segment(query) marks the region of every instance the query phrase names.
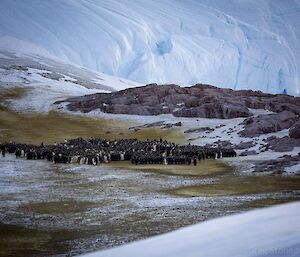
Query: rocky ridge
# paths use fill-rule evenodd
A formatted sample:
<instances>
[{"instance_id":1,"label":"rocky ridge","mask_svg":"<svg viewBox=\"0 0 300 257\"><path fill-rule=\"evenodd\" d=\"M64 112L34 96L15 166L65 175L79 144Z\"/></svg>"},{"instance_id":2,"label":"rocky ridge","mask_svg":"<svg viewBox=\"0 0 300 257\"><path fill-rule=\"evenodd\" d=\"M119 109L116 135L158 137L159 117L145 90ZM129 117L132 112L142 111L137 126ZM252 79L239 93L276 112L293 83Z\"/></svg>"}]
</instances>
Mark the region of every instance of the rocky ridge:
<instances>
[{"instance_id":1,"label":"rocky ridge","mask_svg":"<svg viewBox=\"0 0 300 257\"><path fill-rule=\"evenodd\" d=\"M145 86L127 89L116 92L108 93L101 93L72 98L66 100L68 103L67 108L72 111L80 111L86 113L98 109L106 113L144 115L149 115L172 114L177 117L192 117L211 118L228 119L242 117L249 117L253 115L250 109L265 109L274 112L279 112L288 111L296 115L300 115L300 98L281 94L275 95L263 93L259 91L245 90L233 91L235 90L218 88L210 85L199 84L189 87L181 87L177 85L164 85L150 84Z\"/></svg>"},{"instance_id":2,"label":"rocky ridge","mask_svg":"<svg viewBox=\"0 0 300 257\"><path fill-rule=\"evenodd\" d=\"M224 145L232 147L237 150L240 156L253 156L254 171L269 171L273 169L275 174L285 172L285 168L297 164L298 158L289 158L276 162L279 168L274 170L274 165L269 164L273 162L267 158L255 158L261 153L271 151L279 153L291 153L296 147L300 147L300 98L281 94L277 95L267 94L250 90L236 91L229 89L222 89L208 85L198 84L191 87L180 87L176 85L160 85L152 84L141 87L128 89L111 93L102 93L67 99L63 102L70 111L78 111L86 113L99 110L105 113L120 114L132 114L145 116L154 115L148 120L153 122L132 129L138 130L150 126L155 126L163 129L175 126L180 126L190 142L197 142L201 144L208 142L206 146L216 146L220 147ZM155 115L172 114L175 118L170 118L166 123L163 116L159 119L154 119ZM190 125L186 126L186 117L196 117ZM209 119L223 119L210 122ZM227 119L232 119L229 124ZM207 121L200 118L208 118Z\"/></svg>"},{"instance_id":3,"label":"rocky ridge","mask_svg":"<svg viewBox=\"0 0 300 257\"><path fill-rule=\"evenodd\" d=\"M289 111L282 111L282 112L271 114L260 115L256 117L251 117L244 120L241 124L244 125L244 130L240 132L241 137L242 136L249 137L255 137L264 134L272 133L286 129L291 128L296 122L300 118L295 114ZM297 132L296 133L297 128L295 126L294 131L296 131L291 133L296 136Z\"/></svg>"}]
</instances>

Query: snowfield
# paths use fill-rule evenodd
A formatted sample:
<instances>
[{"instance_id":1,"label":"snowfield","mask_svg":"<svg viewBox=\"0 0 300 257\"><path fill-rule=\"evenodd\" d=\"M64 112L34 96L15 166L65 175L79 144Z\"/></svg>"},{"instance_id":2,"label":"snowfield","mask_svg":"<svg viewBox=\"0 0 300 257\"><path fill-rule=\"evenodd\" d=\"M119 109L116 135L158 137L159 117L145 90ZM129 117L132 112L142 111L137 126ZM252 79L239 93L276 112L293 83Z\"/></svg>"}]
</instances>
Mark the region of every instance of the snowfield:
<instances>
[{"instance_id":1,"label":"snowfield","mask_svg":"<svg viewBox=\"0 0 300 257\"><path fill-rule=\"evenodd\" d=\"M161 83L173 83L188 85L199 82L237 89L251 89L274 93L286 92L295 96L300 93L299 77L300 53L300 4L298 0L273 1L275 0L245 1L235 0L226 1L220 0L168 0L160 1L126 0L122 1L114 0L107 1L89 0L48 1L30 0L25 1L15 0L1 0L0 5L0 44L12 50L31 49L37 54L53 55L64 60L90 69L142 83L156 82ZM26 46L21 47L9 41L22 40Z\"/></svg>"},{"instance_id":2,"label":"snowfield","mask_svg":"<svg viewBox=\"0 0 300 257\"><path fill-rule=\"evenodd\" d=\"M86 257L121 257L132 256L155 257L166 257L170 256L175 257L201 257L215 257L231 257L235 256L244 257L262 257L260 256L277 257L281 256L290 257L295 257L300 255L300 225L299 221L300 209L300 202L293 202L295 203L286 204L268 208L256 210L240 214L219 218L183 228L173 232L158 236L138 242L131 243L127 245L108 250L84 255Z\"/></svg>"},{"instance_id":3,"label":"snowfield","mask_svg":"<svg viewBox=\"0 0 300 257\"><path fill-rule=\"evenodd\" d=\"M79 96L96 93L105 92L110 92L130 87L138 86L139 84L134 82L93 71L74 65L66 63L50 55L39 56L35 53L41 53L37 47L22 48L23 43L19 41L11 40L17 48L17 52L13 53L9 47L5 46L7 50L1 50L1 42L0 45L0 90L6 89L21 88L28 89L27 95L21 99L11 101L11 107L16 110L20 111L47 112L51 110L55 101L63 100L69 97ZM33 52L29 55L28 50Z\"/></svg>"}]
</instances>

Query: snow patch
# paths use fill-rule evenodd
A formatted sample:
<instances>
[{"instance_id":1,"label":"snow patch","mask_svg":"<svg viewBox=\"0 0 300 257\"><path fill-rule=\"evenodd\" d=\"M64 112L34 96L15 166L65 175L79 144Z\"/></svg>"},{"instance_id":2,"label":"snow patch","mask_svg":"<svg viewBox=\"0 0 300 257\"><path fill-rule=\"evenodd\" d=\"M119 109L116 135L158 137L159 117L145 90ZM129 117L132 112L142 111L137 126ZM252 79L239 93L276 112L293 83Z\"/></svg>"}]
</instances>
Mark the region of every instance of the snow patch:
<instances>
[{"instance_id":1,"label":"snow patch","mask_svg":"<svg viewBox=\"0 0 300 257\"><path fill-rule=\"evenodd\" d=\"M299 255L300 249L300 224L298 221L300 213L300 201L295 203L285 204L273 207L251 211L245 213L219 218L183 228L173 232L158 236L138 242L131 243L123 246L84 255L86 257L103 257L107 256L112 257L141 256L148 257L160 257L205 256L227 257L236 256L244 257L265 256L285 256L294 257Z\"/></svg>"},{"instance_id":2,"label":"snow patch","mask_svg":"<svg viewBox=\"0 0 300 257\"><path fill-rule=\"evenodd\" d=\"M286 172L291 173L299 173L300 171L300 163L299 163L295 165L290 167L286 167L285 170Z\"/></svg>"}]
</instances>

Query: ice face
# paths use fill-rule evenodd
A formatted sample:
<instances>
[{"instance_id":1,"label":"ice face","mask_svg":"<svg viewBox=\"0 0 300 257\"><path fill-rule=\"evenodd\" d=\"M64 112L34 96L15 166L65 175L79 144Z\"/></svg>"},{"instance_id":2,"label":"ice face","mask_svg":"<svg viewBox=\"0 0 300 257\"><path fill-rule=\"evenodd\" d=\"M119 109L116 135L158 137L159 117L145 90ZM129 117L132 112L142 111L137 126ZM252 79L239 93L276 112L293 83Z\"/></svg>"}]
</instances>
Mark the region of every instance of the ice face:
<instances>
[{"instance_id":1,"label":"ice face","mask_svg":"<svg viewBox=\"0 0 300 257\"><path fill-rule=\"evenodd\" d=\"M8 36L29 42L42 48L54 56L81 66L142 83L154 82L164 83L192 84L197 82L238 89L251 89L274 93L286 93L296 95L300 94L299 77L300 37L299 16L300 6L298 1L233 1L209 0L167 1L95 1L44 1L30 0L26 1L6 0L0 2L0 37Z\"/></svg>"}]
</instances>

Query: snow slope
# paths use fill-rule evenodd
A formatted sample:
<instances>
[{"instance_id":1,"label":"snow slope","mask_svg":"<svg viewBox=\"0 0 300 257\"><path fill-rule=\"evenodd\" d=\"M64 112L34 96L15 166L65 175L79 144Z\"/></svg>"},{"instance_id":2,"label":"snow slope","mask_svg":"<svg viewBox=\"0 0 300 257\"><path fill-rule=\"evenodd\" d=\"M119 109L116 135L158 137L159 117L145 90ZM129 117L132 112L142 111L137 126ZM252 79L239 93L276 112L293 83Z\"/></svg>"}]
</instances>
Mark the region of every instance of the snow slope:
<instances>
[{"instance_id":1,"label":"snow slope","mask_svg":"<svg viewBox=\"0 0 300 257\"><path fill-rule=\"evenodd\" d=\"M16 88L22 88L26 89L26 95L20 99L10 101L10 107L18 111L48 112L54 108L53 102L61 100L71 97L102 92L109 92L139 85L127 80L114 77L101 73L92 71L84 68L65 63L60 60L54 58L48 53L32 45L9 39L14 43L10 46L17 46L17 54L7 51L2 51L0 46L0 90L13 90ZM29 50L33 52L30 56L26 55ZM37 55L35 54L42 54L43 56Z\"/></svg>"},{"instance_id":2,"label":"snow slope","mask_svg":"<svg viewBox=\"0 0 300 257\"><path fill-rule=\"evenodd\" d=\"M239 89L249 88L274 93L285 92L296 95L300 93L299 77L300 47L300 2L296 0L227 0L163 0L126 0L122 1L114 0L54 0L50 1L30 0L0 0L0 41L7 40L7 36L29 42L66 61L108 74L125 78L142 83L148 82L190 84L198 82Z\"/></svg>"},{"instance_id":3,"label":"snow slope","mask_svg":"<svg viewBox=\"0 0 300 257\"><path fill-rule=\"evenodd\" d=\"M58 73L63 73L72 77L78 80L84 80L89 83L88 87L102 89L108 91L114 91L132 87L141 86L140 83L135 82L115 76L111 76L106 74L85 68L65 61L52 55L45 49L29 42L6 36L4 37L0 37L0 68L6 67L7 68L11 65L22 65L25 67L39 68ZM2 80L2 76L0 76L0 81Z\"/></svg>"},{"instance_id":4,"label":"snow slope","mask_svg":"<svg viewBox=\"0 0 300 257\"><path fill-rule=\"evenodd\" d=\"M183 228L173 232L158 236L138 242L131 243L127 245L104 251L83 255L87 257L121 257L132 256L155 257L166 257L170 256L175 257L199 257L203 256L230 257L236 256L243 257L258 256L277 257L281 256L292 257L300 256L300 225L299 221L300 209L300 202L295 202L264 209L260 209L240 214L220 218Z\"/></svg>"}]
</instances>

